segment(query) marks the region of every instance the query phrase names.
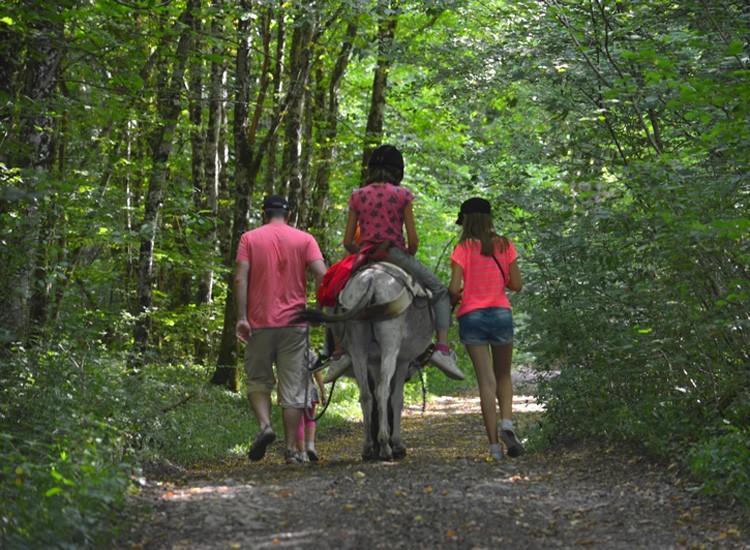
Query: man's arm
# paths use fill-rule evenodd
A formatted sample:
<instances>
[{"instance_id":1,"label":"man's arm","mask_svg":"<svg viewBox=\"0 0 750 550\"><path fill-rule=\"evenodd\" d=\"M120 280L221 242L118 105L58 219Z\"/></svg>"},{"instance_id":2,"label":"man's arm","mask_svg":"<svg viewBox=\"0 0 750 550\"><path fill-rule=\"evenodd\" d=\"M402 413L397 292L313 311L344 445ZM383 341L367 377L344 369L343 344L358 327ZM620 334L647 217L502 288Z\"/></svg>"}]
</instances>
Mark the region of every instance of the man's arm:
<instances>
[{"instance_id":1,"label":"man's arm","mask_svg":"<svg viewBox=\"0 0 750 550\"><path fill-rule=\"evenodd\" d=\"M325 263L322 259L318 259L320 260L315 260L308 264L308 268L313 275L315 282L315 286L317 289L320 285L325 274L327 270Z\"/></svg>"},{"instance_id":2,"label":"man's arm","mask_svg":"<svg viewBox=\"0 0 750 550\"><path fill-rule=\"evenodd\" d=\"M237 316L236 329L236 335L242 342L247 342L251 334L251 328L247 319L247 293L250 270L250 264L246 261L238 261L236 265L234 280L235 286L235 296Z\"/></svg>"}]
</instances>

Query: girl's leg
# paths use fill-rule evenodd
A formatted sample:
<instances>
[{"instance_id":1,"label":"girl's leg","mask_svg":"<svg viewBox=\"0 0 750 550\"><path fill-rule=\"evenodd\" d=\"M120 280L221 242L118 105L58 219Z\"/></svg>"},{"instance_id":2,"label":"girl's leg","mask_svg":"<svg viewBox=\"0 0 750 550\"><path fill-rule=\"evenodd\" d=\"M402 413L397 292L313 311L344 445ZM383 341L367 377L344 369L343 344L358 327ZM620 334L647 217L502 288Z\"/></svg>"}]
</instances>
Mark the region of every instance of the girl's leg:
<instances>
[{"instance_id":1,"label":"girl's leg","mask_svg":"<svg viewBox=\"0 0 750 550\"><path fill-rule=\"evenodd\" d=\"M490 445L498 445L496 402L496 381L492 366L492 360L490 354L489 346L483 345L465 345L475 369L480 397L481 410L488 438Z\"/></svg>"},{"instance_id":2,"label":"girl's leg","mask_svg":"<svg viewBox=\"0 0 750 550\"><path fill-rule=\"evenodd\" d=\"M448 338L448 331L451 319L451 312L450 299L447 288L432 272L412 256L399 248L393 247L388 252L387 260L403 269L422 285L430 290L432 294L432 304L435 315L435 329L437 342L435 349L429 360L451 379L463 380L465 376L458 367L455 352L450 349Z\"/></svg>"},{"instance_id":3,"label":"girl's leg","mask_svg":"<svg viewBox=\"0 0 750 550\"><path fill-rule=\"evenodd\" d=\"M314 420L305 418L305 450L315 450L315 445L316 423ZM308 408L307 412L312 419L315 415L315 409L316 405L314 404L309 408Z\"/></svg>"},{"instance_id":4,"label":"girl's leg","mask_svg":"<svg viewBox=\"0 0 750 550\"><path fill-rule=\"evenodd\" d=\"M512 421L512 411L513 393L511 375L511 365L513 348L512 344L498 346L492 345L492 353L493 369L496 382L496 394L500 407L500 411L502 420Z\"/></svg>"},{"instance_id":5,"label":"girl's leg","mask_svg":"<svg viewBox=\"0 0 750 550\"><path fill-rule=\"evenodd\" d=\"M316 426L316 421L306 419L305 430L305 452L307 453L308 459L312 462L317 462L319 458L318 457L315 446ZM309 417L314 418L315 414L315 404L312 404L308 411Z\"/></svg>"},{"instance_id":6,"label":"girl's leg","mask_svg":"<svg viewBox=\"0 0 750 550\"><path fill-rule=\"evenodd\" d=\"M516 435L512 419L512 409L513 393L511 376L512 344L497 346L492 346L493 369L496 380L496 394L500 404L501 418L500 436L507 449L508 455L512 457L520 456L524 451L523 446Z\"/></svg>"},{"instance_id":7,"label":"girl's leg","mask_svg":"<svg viewBox=\"0 0 750 550\"><path fill-rule=\"evenodd\" d=\"M450 325L451 313L450 298L446 286L440 281L436 275L415 258L399 248L393 247L389 250L387 260L405 270L421 284L432 292L433 297L432 302L435 312L436 335L438 344L448 345L448 329Z\"/></svg>"}]
</instances>

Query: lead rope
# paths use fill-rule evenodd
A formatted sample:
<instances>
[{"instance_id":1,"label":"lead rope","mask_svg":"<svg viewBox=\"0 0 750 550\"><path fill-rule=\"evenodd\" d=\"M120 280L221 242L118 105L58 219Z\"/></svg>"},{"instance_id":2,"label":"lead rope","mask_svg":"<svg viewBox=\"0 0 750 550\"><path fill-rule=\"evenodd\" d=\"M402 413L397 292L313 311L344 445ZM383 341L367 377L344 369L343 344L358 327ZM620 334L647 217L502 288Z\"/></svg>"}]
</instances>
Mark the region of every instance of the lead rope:
<instances>
[{"instance_id":1,"label":"lead rope","mask_svg":"<svg viewBox=\"0 0 750 550\"><path fill-rule=\"evenodd\" d=\"M310 356L310 345L309 336L310 328L308 323L305 330L305 363L306 367L305 384L305 392L303 413L307 421L317 422L326 411L332 400L334 390L336 384L336 380L333 381L325 404L317 415L311 417L307 406L311 379L313 378L313 373L320 369L315 365L311 365Z\"/></svg>"},{"instance_id":2,"label":"lead rope","mask_svg":"<svg viewBox=\"0 0 750 550\"><path fill-rule=\"evenodd\" d=\"M424 414L426 411L427 395L427 389L424 371L426 365L434 350L434 344L430 344L424 352L414 360L418 367L421 387L422 401L421 413ZM436 274L447 250L457 237L453 236L446 242L436 263L433 272ZM433 308L431 303L427 300L431 322L433 326L435 321ZM451 312L455 309L455 303L452 307Z\"/></svg>"}]
</instances>

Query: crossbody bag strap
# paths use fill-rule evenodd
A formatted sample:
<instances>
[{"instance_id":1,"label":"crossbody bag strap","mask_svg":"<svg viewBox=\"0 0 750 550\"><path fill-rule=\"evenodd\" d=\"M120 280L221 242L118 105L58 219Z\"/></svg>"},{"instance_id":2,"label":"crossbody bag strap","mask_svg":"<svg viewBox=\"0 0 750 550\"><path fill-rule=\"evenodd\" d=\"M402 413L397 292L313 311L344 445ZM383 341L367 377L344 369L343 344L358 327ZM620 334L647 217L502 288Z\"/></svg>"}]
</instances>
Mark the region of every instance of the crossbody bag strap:
<instances>
[{"instance_id":1,"label":"crossbody bag strap","mask_svg":"<svg viewBox=\"0 0 750 550\"><path fill-rule=\"evenodd\" d=\"M500 263L497 259L493 252L492 258L495 262L502 276L503 282L503 286L507 286L507 276Z\"/></svg>"}]
</instances>

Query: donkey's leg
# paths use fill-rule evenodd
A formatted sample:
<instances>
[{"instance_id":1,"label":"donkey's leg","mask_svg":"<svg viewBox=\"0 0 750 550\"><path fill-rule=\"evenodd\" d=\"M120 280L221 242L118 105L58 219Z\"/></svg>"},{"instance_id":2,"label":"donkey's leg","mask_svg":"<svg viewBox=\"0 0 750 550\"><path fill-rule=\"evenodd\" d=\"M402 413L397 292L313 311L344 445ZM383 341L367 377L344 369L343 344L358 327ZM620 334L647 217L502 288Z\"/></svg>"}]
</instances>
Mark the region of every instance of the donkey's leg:
<instances>
[{"instance_id":1,"label":"donkey's leg","mask_svg":"<svg viewBox=\"0 0 750 550\"><path fill-rule=\"evenodd\" d=\"M360 393L360 403L363 415L364 431L364 440L362 454L363 460L371 460L376 458L373 443L371 425L373 410L373 396L368 381L368 349L371 343L371 337L368 323L353 323L347 328L348 336L348 351L351 357L354 374Z\"/></svg>"},{"instance_id":2,"label":"donkey's leg","mask_svg":"<svg viewBox=\"0 0 750 550\"><path fill-rule=\"evenodd\" d=\"M408 367L408 362L400 362L397 367L393 384L393 391L391 394L391 402L393 414L393 422L390 442L391 440L393 459L400 459L406 456L406 448L401 441L400 430L400 425L404 399L403 391Z\"/></svg>"},{"instance_id":3,"label":"donkey's leg","mask_svg":"<svg viewBox=\"0 0 750 550\"><path fill-rule=\"evenodd\" d=\"M390 428L388 414L388 408L390 400L390 388L392 379L395 374L403 329L402 317L375 323L375 335L380 347L381 357L380 371L375 390L378 403L379 426L378 435L378 441L380 449L380 459L391 460L392 452L390 444Z\"/></svg>"}]
</instances>

